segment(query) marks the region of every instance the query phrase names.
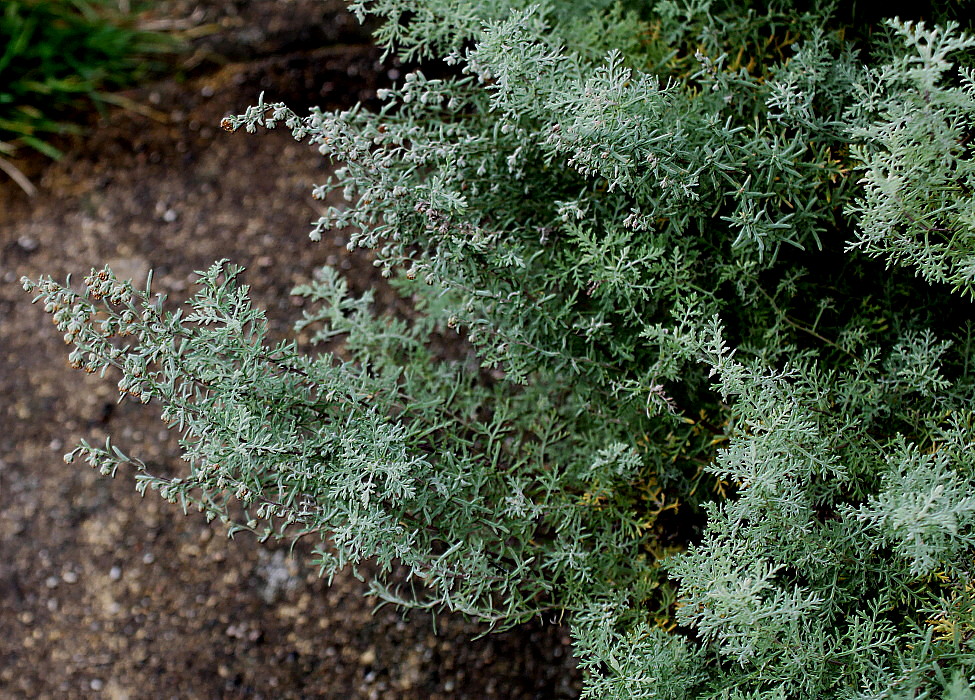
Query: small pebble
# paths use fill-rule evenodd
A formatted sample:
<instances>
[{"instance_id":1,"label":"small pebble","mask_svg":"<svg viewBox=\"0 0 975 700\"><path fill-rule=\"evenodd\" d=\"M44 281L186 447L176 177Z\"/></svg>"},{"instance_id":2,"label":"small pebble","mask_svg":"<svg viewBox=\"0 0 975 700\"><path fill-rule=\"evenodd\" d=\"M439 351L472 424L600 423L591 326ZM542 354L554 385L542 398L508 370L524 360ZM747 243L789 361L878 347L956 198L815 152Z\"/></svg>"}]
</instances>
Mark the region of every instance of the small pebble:
<instances>
[{"instance_id":1,"label":"small pebble","mask_svg":"<svg viewBox=\"0 0 975 700\"><path fill-rule=\"evenodd\" d=\"M34 252L39 246L39 242L35 239L26 235L18 237L17 242L20 248L27 252Z\"/></svg>"}]
</instances>

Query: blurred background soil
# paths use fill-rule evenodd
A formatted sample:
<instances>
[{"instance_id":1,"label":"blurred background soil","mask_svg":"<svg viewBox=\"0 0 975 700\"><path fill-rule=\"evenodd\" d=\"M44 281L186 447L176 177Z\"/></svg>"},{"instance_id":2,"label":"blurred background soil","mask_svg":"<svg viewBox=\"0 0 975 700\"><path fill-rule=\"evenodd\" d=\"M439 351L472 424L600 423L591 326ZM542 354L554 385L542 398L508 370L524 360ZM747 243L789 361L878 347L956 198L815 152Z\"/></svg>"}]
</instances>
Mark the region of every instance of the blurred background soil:
<instances>
[{"instance_id":1,"label":"blurred background soil","mask_svg":"<svg viewBox=\"0 0 975 700\"><path fill-rule=\"evenodd\" d=\"M0 175L0 674L0 698L572 698L580 684L566 629L548 621L474 640L484 629L455 616L408 615L363 596L364 584L347 574L327 586L308 563L309 547L260 546L246 534L229 541L221 528L150 495L140 498L129 473L109 481L83 466L63 464L62 457L82 437L97 444L109 433L117 445L164 472L179 470L177 447L151 408L116 403L116 379L91 377L69 369L60 335L17 282L22 275L82 276L105 263L141 283L153 268L155 288L176 303L192 291L193 272L224 256L248 268L243 278L281 336L300 315L299 301L288 292L324 263L344 269L356 291L375 287L380 303L395 304L365 254L348 254L341 231L312 244L306 235L321 206L310 197L312 185L324 180L328 166L311 147L294 142L285 131L251 135L221 131L220 119L254 104L262 91L270 101L285 100L301 113L314 103L330 109L374 99L376 88L398 77L405 68L385 63L354 19L329 0L259 0L240 2L174 0L157 4L150 19L162 26L198 28L180 76L124 93L139 109L105 113L60 163L18 162L41 189L32 200Z\"/></svg>"}]
</instances>

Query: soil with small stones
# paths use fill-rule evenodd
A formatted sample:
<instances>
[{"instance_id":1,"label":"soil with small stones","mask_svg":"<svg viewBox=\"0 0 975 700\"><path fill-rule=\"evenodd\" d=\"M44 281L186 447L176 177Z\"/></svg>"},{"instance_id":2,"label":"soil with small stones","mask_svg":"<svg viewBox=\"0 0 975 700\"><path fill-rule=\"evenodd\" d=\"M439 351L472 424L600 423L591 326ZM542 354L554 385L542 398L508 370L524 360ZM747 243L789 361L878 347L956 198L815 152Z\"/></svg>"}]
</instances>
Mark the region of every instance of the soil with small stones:
<instances>
[{"instance_id":1,"label":"soil with small stones","mask_svg":"<svg viewBox=\"0 0 975 700\"><path fill-rule=\"evenodd\" d=\"M18 162L41 189L31 200L11 182L0 178L0 653L0 696L7 698L566 698L578 696L579 677L565 628L543 621L506 633L473 639L486 630L455 616L404 613L364 596L365 586L351 575L337 577L329 587L318 575L305 544L293 552L240 535L232 540L198 514L135 492L130 473L109 480L80 465L65 465L61 456L82 438L97 443L110 433L115 443L162 471L179 469L174 436L164 430L153 407L117 404L116 381L69 370L60 335L17 282L22 275L82 276L108 262L120 275L143 281L151 268L155 287L175 304L192 292L193 273L224 257L244 266L254 300L267 309L274 335L285 336L301 311L290 290L326 263L343 269L357 292L373 287L381 304L397 303L377 276L367 254L348 254L341 231L312 244L306 234L320 207L310 196L311 186L324 180L328 166L313 149L293 141L287 133L227 134L218 128L222 116L241 112L265 91L267 99L334 108L374 99L376 88L396 77L402 67L383 63L362 29L334 3L315 0L177 1L156 4L159 23L200 28L181 75L125 94L146 109L106 114L61 162L40 169L36 162Z\"/></svg>"}]
</instances>

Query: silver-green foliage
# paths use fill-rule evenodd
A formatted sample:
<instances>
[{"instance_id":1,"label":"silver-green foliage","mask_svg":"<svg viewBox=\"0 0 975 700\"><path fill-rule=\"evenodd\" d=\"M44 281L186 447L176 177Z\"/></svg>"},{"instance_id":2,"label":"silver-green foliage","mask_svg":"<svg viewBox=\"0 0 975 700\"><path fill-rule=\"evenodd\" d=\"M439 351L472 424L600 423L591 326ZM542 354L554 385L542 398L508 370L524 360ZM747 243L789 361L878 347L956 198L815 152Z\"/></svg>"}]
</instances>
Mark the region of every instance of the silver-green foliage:
<instances>
[{"instance_id":1,"label":"silver-green foliage","mask_svg":"<svg viewBox=\"0 0 975 700\"><path fill-rule=\"evenodd\" d=\"M181 433L187 474L166 480L115 448L83 445L72 453L108 473L131 464L144 488L271 538L316 537L324 575L373 557L381 570L371 589L397 604L456 610L503 627L542 613L568 613L591 697L969 697L975 653L975 365L972 317L972 74L957 67L975 41L957 27L891 22L889 34L838 30L828 9L804 13L773 3L760 10L707 0L638 4L378 0L352 3L353 11L383 19L378 39L403 56L445 60L455 73L437 80L415 71L383 95L383 109L297 115L284 105L260 103L227 124L250 131L283 124L338 165L314 195L343 191L346 202L329 208L311 235L346 226L416 309L407 320L375 314L370 295L355 299L336 270L324 269L297 291L310 302L302 323L319 342L341 341L342 355L300 353L294 343L269 344L263 313L251 306L238 269L221 262L205 272L186 313L103 272L93 272L81 293L47 279L24 284L45 300L81 368L121 370L120 392L162 403L164 420ZM454 352L442 351L442 337L456 337Z\"/></svg>"},{"instance_id":2,"label":"silver-green foliage","mask_svg":"<svg viewBox=\"0 0 975 700\"><path fill-rule=\"evenodd\" d=\"M851 245L887 259L889 263L911 265L927 280L949 283L969 295L975 295L975 142L975 74L971 68L959 67L951 58L975 48L975 36L962 34L953 23L942 27L894 25L911 51L869 71L860 86L860 100L850 107L854 118L873 117L868 125L851 130L859 143L854 153L862 163L864 193L853 209L859 216L857 236Z\"/></svg>"}]
</instances>

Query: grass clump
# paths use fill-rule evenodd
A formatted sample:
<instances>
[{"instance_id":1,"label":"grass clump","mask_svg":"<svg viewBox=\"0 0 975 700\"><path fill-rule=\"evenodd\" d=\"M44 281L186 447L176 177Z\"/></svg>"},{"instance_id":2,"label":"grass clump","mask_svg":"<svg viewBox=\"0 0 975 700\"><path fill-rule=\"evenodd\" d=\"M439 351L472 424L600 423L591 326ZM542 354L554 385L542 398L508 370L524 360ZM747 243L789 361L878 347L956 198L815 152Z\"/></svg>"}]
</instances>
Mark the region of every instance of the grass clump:
<instances>
[{"instance_id":1,"label":"grass clump","mask_svg":"<svg viewBox=\"0 0 975 700\"><path fill-rule=\"evenodd\" d=\"M176 40L164 34L140 29L139 17L127 3L114 3L107 0L6 0L0 12L0 167L24 186L26 181L3 156L9 156L22 149L28 149L57 160L62 154L56 143L61 136L80 133L79 122L86 110L119 101L110 93L138 83L163 66L162 56L176 49Z\"/></svg>"}]
</instances>

